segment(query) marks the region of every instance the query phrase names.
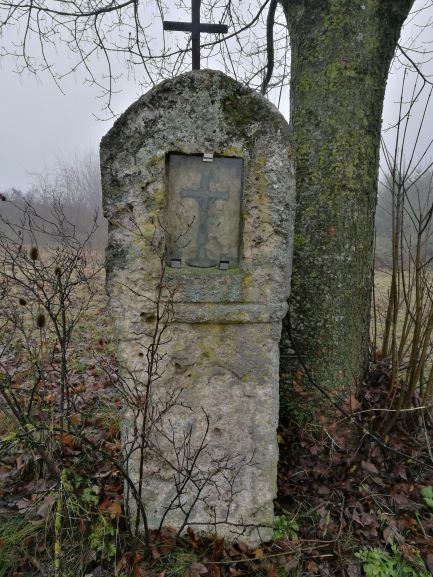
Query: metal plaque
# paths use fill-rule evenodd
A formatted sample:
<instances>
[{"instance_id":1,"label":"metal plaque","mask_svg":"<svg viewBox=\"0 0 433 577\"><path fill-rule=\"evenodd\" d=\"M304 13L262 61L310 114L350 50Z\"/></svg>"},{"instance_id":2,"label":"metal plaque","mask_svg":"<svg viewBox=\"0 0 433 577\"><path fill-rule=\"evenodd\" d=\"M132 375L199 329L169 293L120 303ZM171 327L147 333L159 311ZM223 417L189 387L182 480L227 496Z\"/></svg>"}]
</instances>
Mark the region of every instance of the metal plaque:
<instances>
[{"instance_id":1,"label":"metal plaque","mask_svg":"<svg viewBox=\"0 0 433 577\"><path fill-rule=\"evenodd\" d=\"M170 154L168 162L168 168L167 249L167 261L169 265L176 267L190 266L204 268L217 267L223 270L237 266L239 260L240 220L243 160L238 158L210 157L175 154Z\"/></svg>"}]
</instances>

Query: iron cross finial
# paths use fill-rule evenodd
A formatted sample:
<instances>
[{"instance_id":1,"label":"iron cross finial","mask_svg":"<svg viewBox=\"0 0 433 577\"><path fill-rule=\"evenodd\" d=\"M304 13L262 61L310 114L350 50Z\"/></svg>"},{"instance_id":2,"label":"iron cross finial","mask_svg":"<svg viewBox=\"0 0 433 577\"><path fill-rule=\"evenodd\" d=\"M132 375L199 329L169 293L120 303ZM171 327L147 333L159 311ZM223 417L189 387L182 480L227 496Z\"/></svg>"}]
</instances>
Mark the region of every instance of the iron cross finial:
<instances>
[{"instance_id":1,"label":"iron cross finial","mask_svg":"<svg viewBox=\"0 0 433 577\"><path fill-rule=\"evenodd\" d=\"M178 31L191 32L192 42L192 70L200 70L200 33L227 33L228 29L227 25L217 24L204 24L200 22L200 10L201 0L192 0L192 23L181 22L165 21L164 20L163 25L164 30L171 31Z\"/></svg>"}]
</instances>

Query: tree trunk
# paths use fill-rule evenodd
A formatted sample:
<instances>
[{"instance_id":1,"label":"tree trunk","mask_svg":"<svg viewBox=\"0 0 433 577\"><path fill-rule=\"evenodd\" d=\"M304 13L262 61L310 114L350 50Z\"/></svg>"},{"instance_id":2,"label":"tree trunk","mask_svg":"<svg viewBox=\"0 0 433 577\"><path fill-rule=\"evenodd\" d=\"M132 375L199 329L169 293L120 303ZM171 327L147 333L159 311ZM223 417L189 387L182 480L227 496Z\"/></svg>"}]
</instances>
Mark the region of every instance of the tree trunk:
<instances>
[{"instance_id":1,"label":"tree trunk","mask_svg":"<svg viewBox=\"0 0 433 577\"><path fill-rule=\"evenodd\" d=\"M313 376L338 402L352 394L367 368L373 259L374 219L376 202L382 107L388 72L402 25L414 0L282 0L290 29L292 62L291 95L291 118L295 147L297 199L297 217L294 241L294 267L292 279L291 320L295 341ZM287 346L282 349L283 404L296 402L296 392L305 396L312 388L297 359L287 356ZM323 406L324 402L316 399L314 407Z\"/></svg>"}]
</instances>

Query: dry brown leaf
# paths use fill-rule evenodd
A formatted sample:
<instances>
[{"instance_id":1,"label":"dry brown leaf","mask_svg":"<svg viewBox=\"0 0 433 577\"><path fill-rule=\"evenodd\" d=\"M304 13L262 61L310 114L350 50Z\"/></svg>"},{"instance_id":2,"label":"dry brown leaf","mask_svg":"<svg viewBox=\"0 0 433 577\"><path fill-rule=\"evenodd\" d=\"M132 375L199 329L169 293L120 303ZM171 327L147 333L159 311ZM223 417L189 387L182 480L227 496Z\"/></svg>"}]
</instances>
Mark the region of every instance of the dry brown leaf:
<instances>
[{"instance_id":1,"label":"dry brown leaf","mask_svg":"<svg viewBox=\"0 0 433 577\"><path fill-rule=\"evenodd\" d=\"M197 562L191 565L187 570L185 574L185 577L199 577L208 573L209 573L208 569L206 567L203 563Z\"/></svg>"},{"instance_id":2,"label":"dry brown leaf","mask_svg":"<svg viewBox=\"0 0 433 577\"><path fill-rule=\"evenodd\" d=\"M86 385L85 383L81 383L71 387L71 390L72 394L77 394L82 393L86 391Z\"/></svg>"},{"instance_id":3,"label":"dry brown leaf","mask_svg":"<svg viewBox=\"0 0 433 577\"><path fill-rule=\"evenodd\" d=\"M161 556L160 552L159 551L157 546L155 545L154 544L151 548L151 550L152 558L155 560L159 559Z\"/></svg>"},{"instance_id":4,"label":"dry brown leaf","mask_svg":"<svg viewBox=\"0 0 433 577\"><path fill-rule=\"evenodd\" d=\"M16 503L16 505L21 513L23 513L27 511L28 509L32 507L32 503L29 499L23 498Z\"/></svg>"},{"instance_id":5,"label":"dry brown leaf","mask_svg":"<svg viewBox=\"0 0 433 577\"><path fill-rule=\"evenodd\" d=\"M290 555L286 556L288 557L283 557L282 560L282 566L285 571L289 572L298 567L299 563L298 559Z\"/></svg>"},{"instance_id":6,"label":"dry brown leaf","mask_svg":"<svg viewBox=\"0 0 433 577\"><path fill-rule=\"evenodd\" d=\"M63 442L66 446L73 447L75 443L75 438L72 434L68 433L66 434L64 434L62 438Z\"/></svg>"},{"instance_id":7,"label":"dry brown leaf","mask_svg":"<svg viewBox=\"0 0 433 577\"><path fill-rule=\"evenodd\" d=\"M42 503L38 509L35 515L45 518L51 510L53 506L57 499L57 495L51 494L53 495L47 495Z\"/></svg>"},{"instance_id":8,"label":"dry brown leaf","mask_svg":"<svg viewBox=\"0 0 433 577\"><path fill-rule=\"evenodd\" d=\"M117 563L115 566L115 575L118 575L121 571L127 567L127 560L125 556L123 556Z\"/></svg>"},{"instance_id":9,"label":"dry brown leaf","mask_svg":"<svg viewBox=\"0 0 433 577\"><path fill-rule=\"evenodd\" d=\"M0 465L0 478L8 478L12 469L12 467L7 465Z\"/></svg>"},{"instance_id":10,"label":"dry brown leaf","mask_svg":"<svg viewBox=\"0 0 433 577\"><path fill-rule=\"evenodd\" d=\"M379 473L379 472L376 466L371 462L362 461L361 466L364 470L371 474L376 475Z\"/></svg>"},{"instance_id":11,"label":"dry brown leaf","mask_svg":"<svg viewBox=\"0 0 433 577\"><path fill-rule=\"evenodd\" d=\"M398 543L402 543L404 542L404 538L400 532L398 531L397 527L393 527L389 526L383 530L383 537L385 542L389 544L390 541L397 540Z\"/></svg>"},{"instance_id":12,"label":"dry brown leaf","mask_svg":"<svg viewBox=\"0 0 433 577\"><path fill-rule=\"evenodd\" d=\"M141 563L144 558L144 557L141 553L136 551L134 554L134 561L132 577L142 577L144 571L140 566Z\"/></svg>"},{"instance_id":13,"label":"dry brown leaf","mask_svg":"<svg viewBox=\"0 0 433 577\"><path fill-rule=\"evenodd\" d=\"M361 577L361 569L359 565L357 564L349 564L347 567L347 573L348 577Z\"/></svg>"},{"instance_id":14,"label":"dry brown leaf","mask_svg":"<svg viewBox=\"0 0 433 577\"><path fill-rule=\"evenodd\" d=\"M107 511L112 519L121 517L122 512L122 507L120 501L116 500L106 508Z\"/></svg>"},{"instance_id":15,"label":"dry brown leaf","mask_svg":"<svg viewBox=\"0 0 433 577\"><path fill-rule=\"evenodd\" d=\"M311 573L317 573L318 571L318 566L315 561L311 560L308 560L306 563L306 569Z\"/></svg>"},{"instance_id":16,"label":"dry brown leaf","mask_svg":"<svg viewBox=\"0 0 433 577\"><path fill-rule=\"evenodd\" d=\"M81 423L81 416L78 414L72 414L70 418L71 423L75 425L77 425Z\"/></svg>"},{"instance_id":17,"label":"dry brown leaf","mask_svg":"<svg viewBox=\"0 0 433 577\"><path fill-rule=\"evenodd\" d=\"M120 440L117 440L113 443L107 441L105 444L106 448L107 448L114 452L116 451L120 451L121 449L121 444Z\"/></svg>"},{"instance_id":18,"label":"dry brown leaf","mask_svg":"<svg viewBox=\"0 0 433 577\"><path fill-rule=\"evenodd\" d=\"M221 577L221 570L219 566L217 565L211 565L210 567L210 571L211 577Z\"/></svg>"},{"instance_id":19,"label":"dry brown leaf","mask_svg":"<svg viewBox=\"0 0 433 577\"><path fill-rule=\"evenodd\" d=\"M397 507L402 510L410 510L411 508L410 502L407 496L402 493L393 493L392 496Z\"/></svg>"},{"instance_id":20,"label":"dry brown leaf","mask_svg":"<svg viewBox=\"0 0 433 577\"><path fill-rule=\"evenodd\" d=\"M263 557L264 553L263 549L258 548L254 550L253 553L256 559L261 559Z\"/></svg>"}]
</instances>

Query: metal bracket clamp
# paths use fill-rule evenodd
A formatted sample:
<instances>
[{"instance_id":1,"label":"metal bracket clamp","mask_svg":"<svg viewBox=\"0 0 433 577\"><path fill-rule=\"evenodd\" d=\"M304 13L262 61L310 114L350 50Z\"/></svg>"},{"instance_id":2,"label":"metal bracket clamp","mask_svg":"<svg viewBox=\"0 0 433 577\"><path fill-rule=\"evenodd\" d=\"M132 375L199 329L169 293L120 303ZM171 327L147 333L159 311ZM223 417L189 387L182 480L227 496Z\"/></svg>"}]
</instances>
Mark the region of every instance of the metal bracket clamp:
<instances>
[{"instance_id":1,"label":"metal bracket clamp","mask_svg":"<svg viewBox=\"0 0 433 577\"><path fill-rule=\"evenodd\" d=\"M179 258L172 258L170 262L170 266L173 268L181 268L181 259Z\"/></svg>"},{"instance_id":2,"label":"metal bracket clamp","mask_svg":"<svg viewBox=\"0 0 433 577\"><path fill-rule=\"evenodd\" d=\"M203 153L203 162L213 162L214 154L213 152Z\"/></svg>"}]
</instances>

